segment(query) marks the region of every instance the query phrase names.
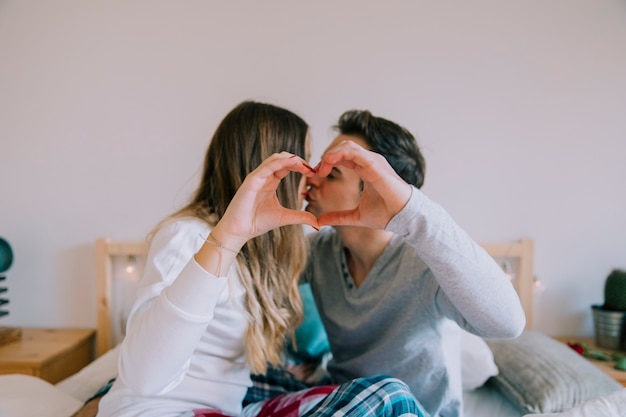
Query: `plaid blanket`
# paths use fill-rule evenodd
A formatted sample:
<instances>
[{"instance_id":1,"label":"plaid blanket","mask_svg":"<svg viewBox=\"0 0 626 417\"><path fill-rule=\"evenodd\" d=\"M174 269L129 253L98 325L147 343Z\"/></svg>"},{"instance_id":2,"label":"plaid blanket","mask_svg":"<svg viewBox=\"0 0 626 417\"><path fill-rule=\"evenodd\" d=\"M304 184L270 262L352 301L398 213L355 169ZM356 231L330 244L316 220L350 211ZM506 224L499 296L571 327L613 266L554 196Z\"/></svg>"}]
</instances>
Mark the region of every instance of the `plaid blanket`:
<instances>
[{"instance_id":1,"label":"plaid blanket","mask_svg":"<svg viewBox=\"0 0 626 417\"><path fill-rule=\"evenodd\" d=\"M270 368L266 375L252 375L253 385L248 391L243 403L245 416L268 417L307 417L330 416L365 417L384 416L429 417L415 398L408 387L400 380L384 376L361 378L339 385L327 385L312 387L296 379L288 372L281 368Z\"/></svg>"},{"instance_id":2,"label":"plaid blanket","mask_svg":"<svg viewBox=\"0 0 626 417\"><path fill-rule=\"evenodd\" d=\"M347 417L390 417L394 416L411 417L429 417L415 398L406 384L397 379L384 376L361 378L339 385L310 386L296 379L288 372L281 368L273 368L265 375L252 375L253 385L249 390L244 400L243 417L324 417L328 416ZM198 409L184 413L181 417L230 417L214 409ZM88 402L105 394L110 388L114 380L111 380L94 395Z\"/></svg>"}]
</instances>

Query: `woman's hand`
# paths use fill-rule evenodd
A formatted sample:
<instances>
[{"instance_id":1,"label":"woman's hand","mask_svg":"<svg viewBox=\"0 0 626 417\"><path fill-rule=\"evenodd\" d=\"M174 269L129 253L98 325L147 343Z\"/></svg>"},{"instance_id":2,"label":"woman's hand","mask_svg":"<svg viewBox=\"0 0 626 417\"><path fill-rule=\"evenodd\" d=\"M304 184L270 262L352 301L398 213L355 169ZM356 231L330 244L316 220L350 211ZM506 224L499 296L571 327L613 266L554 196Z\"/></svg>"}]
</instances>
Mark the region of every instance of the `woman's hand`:
<instances>
[{"instance_id":1,"label":"woman's hand","mask_svg":"<svg viewBox=\"0 0 626 417\"><path fill-rule=\"evenodd\" d=\"M349 225L364 226L377 229L384 229L388 223L406 204L411 196L412 188L393 169L382 155L368 150L351 141L343 141L336 146L326 151L316 169L318 175L324 177L328 175L334 166L340 165L355 171L364 182L364 186L358 206L351 210L324 213L318 219L319 225Z\"/></svg>"},{"instance_id":2,"label":"woman's hand","mask_svg":"<svg viewBox=\"0 0 626 417\"><path fill-rule=\"evenodd\" d=\"M313 214L300 210L287 209L280 204L276 192L278 186L281 180L291 172L299 172L308 177L315 173L299 156L284 152L278 154L274 154L261 163L258 168L251 172L246 178L232 199L223 216L213 230L212 235L228 249L239 250L248 240L281 226L296 224L307 224L317 229L319 228L317 220Z\"/></svg>"}]
</instances>

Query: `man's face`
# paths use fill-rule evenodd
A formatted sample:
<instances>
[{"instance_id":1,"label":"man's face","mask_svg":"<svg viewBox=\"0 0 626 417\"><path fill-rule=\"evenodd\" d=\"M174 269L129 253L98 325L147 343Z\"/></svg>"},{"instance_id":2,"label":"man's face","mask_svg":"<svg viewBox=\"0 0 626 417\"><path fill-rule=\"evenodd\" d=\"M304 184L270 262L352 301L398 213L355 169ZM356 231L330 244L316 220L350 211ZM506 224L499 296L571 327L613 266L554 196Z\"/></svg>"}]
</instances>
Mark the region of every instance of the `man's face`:
<instances>
[{"instance_id":1,"label":"man's face","mask_svg":"<svg viewBox=\"0 0 626 417\"><path fill-rule=\"evenodd\" d=\"M300 181L298 191L299 203L299 207L302 207L303 201L306 197L307 191L306 177L302 174ZM311 136L309 131L306 136L305 149L305 160L307 163L310 159L311 153Z\"/></svg>"},{"instance_id":2,"label":"man's face","mask_svg":"<svg viewBox=\"0 0 626 417\"><path fill-rule=\"evenodd\" d=\"M357 206L361 195L361 179L353 170L340 166L335 166L328 176L323 178L316 175L307 179L308 192L306 199L308 203L306 210L318 217L324 213L332 211L336 211L351 210ZM346 140L350 140L367 149L368 147L363 139L355 136L345 135L338 135L329 146L327 150Z\"/></svg>"}]
</instances>

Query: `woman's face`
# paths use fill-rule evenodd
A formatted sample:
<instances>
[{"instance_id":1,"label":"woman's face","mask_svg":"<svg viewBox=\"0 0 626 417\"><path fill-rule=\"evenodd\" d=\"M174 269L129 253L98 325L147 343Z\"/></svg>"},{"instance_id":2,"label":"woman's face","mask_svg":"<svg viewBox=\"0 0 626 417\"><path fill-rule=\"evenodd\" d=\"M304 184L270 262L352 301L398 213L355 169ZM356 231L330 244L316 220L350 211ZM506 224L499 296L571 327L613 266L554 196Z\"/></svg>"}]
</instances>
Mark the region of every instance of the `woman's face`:
<instances>
[{"instance_id":1,"label":"woman's face","mask_svg":"<svg viewBox=\"0 0 626 417\"><path fill-rule=\"evenodd\" d=\"M307 194L307 178L302 174L300 181L298 190L298 194L299 198L298 200L299 206L302 206ZM305 162L309 162L311 155L311 137L310 131L306 133L305 144Z\"/></svg>"},{"instance_id":2,"label":"woman's face","mask_svg":"<svg viewBox=\"0 0 626 417\"><path fill-rule=\"evenodd\" d=\"M361 191L361 179L353 170L340 166L335 166L328 176L323 178L316 175L307 179L308 192L306 194L306 200L308 203L306 210L318 217L326 212L335 211L350 210L356 207L360 199ZM355 136L345 135L339 135L329 146L327 150L346 140L350 140L367 149L369 148L363 139Z\"/></svg>"}]
</instances>

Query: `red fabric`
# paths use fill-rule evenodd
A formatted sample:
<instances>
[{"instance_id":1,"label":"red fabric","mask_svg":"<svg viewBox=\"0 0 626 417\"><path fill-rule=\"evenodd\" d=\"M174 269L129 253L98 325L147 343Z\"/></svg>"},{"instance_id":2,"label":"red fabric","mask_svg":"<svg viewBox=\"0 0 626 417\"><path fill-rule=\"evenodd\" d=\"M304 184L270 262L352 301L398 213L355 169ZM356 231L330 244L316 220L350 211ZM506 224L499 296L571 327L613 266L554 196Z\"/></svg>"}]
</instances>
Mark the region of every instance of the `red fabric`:
<instances>
[{"instance_id":1,"label":"red fabric","mask_svg":"<svg viewBox=\"0 0 626 417\"><path fill-rule=\"evenodd\" d=\"M300 414L300 408L305 405L310 401L315 399L321 396L325 397L333 391L337 386L320 386L301 391L287 394L283 394L266 401L257 417L298 417Z\"/></svg>"},{"instance_id":2,"label":"red fabric","mask_svg":"<svg viewBox=\"0 0 626 417\"><path fill-rule=\"evenodd\" d=\"M198 410L194 410L194 417L231 417L229 416L221 413L212 409L196 409Z\"/></svg>"},{"instance_id":3,"label":"red fabric","mask_svg":"<svg viewBox=\"0 0 626 417\"><path fill-rule=\"evenodd\" d=\"M300 416L301 407L306 406L308 403L321 397L325 397L335 390L337 386L320 386L292 393L281 394L264 402L257 417L296 417ZM213 409L198 409L194 411L194 417L230 417Z\"/></svg>"}]
</instances>

